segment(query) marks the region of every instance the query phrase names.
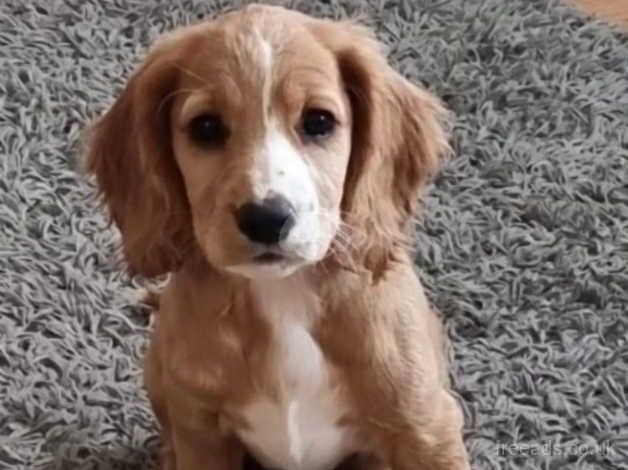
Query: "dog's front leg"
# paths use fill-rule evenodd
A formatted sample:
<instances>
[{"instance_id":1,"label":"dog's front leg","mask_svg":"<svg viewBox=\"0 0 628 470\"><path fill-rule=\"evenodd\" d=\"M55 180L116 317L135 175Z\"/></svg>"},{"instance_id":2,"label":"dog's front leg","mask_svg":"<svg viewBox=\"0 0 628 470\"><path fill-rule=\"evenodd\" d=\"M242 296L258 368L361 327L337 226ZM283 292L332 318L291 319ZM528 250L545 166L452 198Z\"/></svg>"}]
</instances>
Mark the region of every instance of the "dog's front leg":
<instances>
[{"instance_id":1,"label":"dog's front leg","mask_svg":"<svg viewBox=\"0 0 628 470\"><path fill-rule=\"evenodd\" d=\"M187 423L172 423L171 431L174 459L176 463L175 470L243 470L244 451L238 440L234 437L228 437L222 436L218 429L216 419L216 427L211 424L200 429L196 426L191 426Z\"/></svg>"},{"instance_id":2,"label":"dog's front leg","mask_svg":"<svg viewBox=\"0 0 628 470\"><path fill-rule=\"evenodd\" d=\"M454 399L445 389L437 397L430 401L430 409L422 410L421 418L407 425L406 431L392 438L389 445L389 462L392 470L470 470L470 465L461 434L462 420L462 413Z\"/></svg>"}]
</instances>

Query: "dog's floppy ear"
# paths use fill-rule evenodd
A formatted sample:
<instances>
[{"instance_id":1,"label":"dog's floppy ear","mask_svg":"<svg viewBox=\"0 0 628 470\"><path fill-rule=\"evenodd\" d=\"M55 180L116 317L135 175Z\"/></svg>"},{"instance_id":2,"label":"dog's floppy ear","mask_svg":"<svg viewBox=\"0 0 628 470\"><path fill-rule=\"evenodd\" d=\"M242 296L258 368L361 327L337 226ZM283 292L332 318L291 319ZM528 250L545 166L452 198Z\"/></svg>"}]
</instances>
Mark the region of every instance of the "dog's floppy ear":
<instances>
[{"instance_id":1,"label":"dog's floppy ear","mask_svg":"<svg viewBox=\"0 0 628 470\"><path fill-rule=\"evenodd\" d=\"M109 110L98 120L89 133L87 163L88 170L94 174L114 221L121 230L126 259L132 272L148 276L152 276L176 270L192 243L191 219L182 179L172 153L168 96L177 86L176 52L165 47L160 47L153 50L132 77L121 95Z\"/></svg>"},{"instance_id":2,"label":"dog's floppy ear","mask_svg":"<svg viewBox=\"0 0 628 470\"><path fill-rule=\"evenodd\" d=\"M315 36L336 55L345 88L351 102L353 119L352 147L342 203L343 214L349 226L362 234L363 243L358 243L358 250L366 267L373 271L381 271L385 268L392 247L405 242L406 226L415 211L422 187L438 169L441 159L449 150L443 123L445 111L438 99L426 91L412 84L389 66L377 43L367 29L354 23L333 23L318 20L311 25Z\"/></svg>"}]
</instances>

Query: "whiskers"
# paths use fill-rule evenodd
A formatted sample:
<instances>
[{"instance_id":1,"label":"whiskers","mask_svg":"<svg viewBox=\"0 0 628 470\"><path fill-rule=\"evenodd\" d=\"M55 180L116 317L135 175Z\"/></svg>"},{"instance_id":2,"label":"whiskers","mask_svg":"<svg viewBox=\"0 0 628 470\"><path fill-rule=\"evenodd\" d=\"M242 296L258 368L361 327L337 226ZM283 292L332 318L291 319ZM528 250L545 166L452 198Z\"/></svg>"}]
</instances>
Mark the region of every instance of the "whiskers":
<instances>
[{"instance_id":1,"label":"whiskers","mask_svg":"<svg viewBox=\"0 0 628 470\"><path fill-rule=\"evenodd\" d=\"M365 259L369 257L369 253L383 253L394 247L409 251L411 244L408 237L396 226L379 223L375 220L363 221L359 224L352 221L351 213L341 212L339 216L340 222L337 226L329 247L323 259L333 258L341 265L347 269L354 271L360 271L364 265Z\"/></svg>"},{"instance_id":2,"label":"whiskers","mask_svg":"<svg viewBox=\"0 0 628 470\"><path fill-rule=\"evenodd\" d=\"M197 89L186 88L182 88L173 91L167 94L162 98L157 107L156 111L157 115L161 113L166 105L168 105L171 100L180 95L188 95L194 93Z\"/></svg>"},{"instance_id":3,"label":"whiskers","mask_svg":"<svg viewBox=\"0 0 628 470\"><path fill-rule=\"evenodd\" d=\"M336 209L320 208L312 218L318 227L303 231L303 239L296 242L291 248L297 255L306 259L314 258L319 263L333 258L344 265L353 265L353 254L367 242L368 236L365 230L344 220L341 213Z\"/></svg>"},{"instance_id":4,"label":"whiskers","mask_svg":"<svg viewBox=\"0 0 628 470\"><path fill-rule=\"evenodd\" d=\"M301 219L297 224L297 230L289 232L279 245L280 253L298 259L307 264L316 264L325 270L334 263L346 269L357 272L363 269L365 261L370 258L373 253L383 253L389 248L403 246L403 237L400 230L385 226L374 220L354 220L350 213L346 213L336 208L320 208L313 212L299 214Z\"/></svg>"},{"instance_id":5,"label":"whiskers","mask_svg":"<svg viewBox=\"0 0 628 470\"><path fill-rule=\"evenodd\" d=\"M345 221L340 220L335 232L332 236L330 245L325 255L325 259L332 256L340 257L346 255L360 246L364 241L366 237L366 233L359 227L353 225Z\"/></svg>"}]
</instances>

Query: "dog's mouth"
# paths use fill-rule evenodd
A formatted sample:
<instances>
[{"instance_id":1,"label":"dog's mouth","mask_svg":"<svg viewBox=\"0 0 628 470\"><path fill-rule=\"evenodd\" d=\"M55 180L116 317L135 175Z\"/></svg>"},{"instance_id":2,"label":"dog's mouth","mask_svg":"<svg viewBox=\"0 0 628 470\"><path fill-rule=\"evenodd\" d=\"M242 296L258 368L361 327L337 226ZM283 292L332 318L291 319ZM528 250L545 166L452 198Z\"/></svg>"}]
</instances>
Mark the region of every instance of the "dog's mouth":
<instances>
[{"instance_id":1,"label":"dog's mouth","mask_svg":"<svg viewBox=\"0 0 628 470\"><path fill-rule=\"evenodd\" d=\"M305 263L303 258L291 253L282 251L278 249L269 248L259 251L250 257L246 262L239 264L227 267L228 270L250 278L257 278L264 277L269 278L284 277L292 273Z\"/></svg>"},{"instance_id":2,"label":"dog's mouth","mask_svg":"<svg viewBox=\"0 0 628 470\"><path fill-rule=\"evenodd\" d=\"M299 264L304 261L299 252L291 250L281 246L281 244L275 245L265 245L257 244L252 247L249 260L253 265L264 266L271 266L286 265Z\"/></svg>"},{"instance_id":3,"label":"dog's mouth","mask_svg":"<svg viewBox=\"0 0 628 470\"><path fill-rule=\"evenodd\" d=\"M260 264L272 264L288 261L291 259L286 255L281 253L273 252L268 251L260 254L253 257L253 262Z\"/></svg>"}]
</instances>

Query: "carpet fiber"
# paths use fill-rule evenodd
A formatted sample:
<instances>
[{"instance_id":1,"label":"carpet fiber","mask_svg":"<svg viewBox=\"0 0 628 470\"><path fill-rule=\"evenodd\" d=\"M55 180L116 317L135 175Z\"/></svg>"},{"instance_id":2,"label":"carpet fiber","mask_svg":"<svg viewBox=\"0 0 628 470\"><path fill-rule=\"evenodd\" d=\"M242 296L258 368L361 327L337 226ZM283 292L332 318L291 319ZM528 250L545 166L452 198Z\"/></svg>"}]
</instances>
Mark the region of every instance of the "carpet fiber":
<instances>
[{"instance_id":1,"label":"carpet fiber","mask_svg":"<svg viewBox=\"0 0 628 470\"><path fill-rule=\"evenodd\" d=\"M436 0L352 1L320 0L293 2L299 9L332 18L362 13L390 48L390 59L400 71L439 94L453 112L452 141L456 151L427 198L423 219L417 228L417 265L433 301L444 316L453 344L453 380L466 414L465 438L476 469L628 469L628 59L628 37L585 19L552 0ZM76 170L82 128L114 98L145 47L161 32L230 6L231 2L203 0L1 0L0 13L0 469L148 469L157 445L156 426L141 387L140 363L150 326L138 302L138 287L123 273L116 247L119 239L95 201L93 188Z\"/></svg>"}]
</instances>

